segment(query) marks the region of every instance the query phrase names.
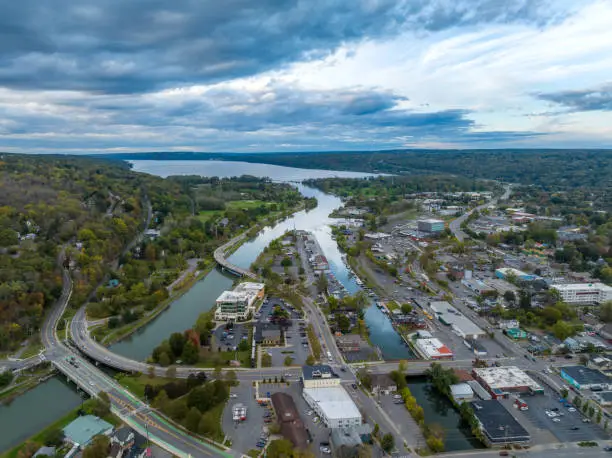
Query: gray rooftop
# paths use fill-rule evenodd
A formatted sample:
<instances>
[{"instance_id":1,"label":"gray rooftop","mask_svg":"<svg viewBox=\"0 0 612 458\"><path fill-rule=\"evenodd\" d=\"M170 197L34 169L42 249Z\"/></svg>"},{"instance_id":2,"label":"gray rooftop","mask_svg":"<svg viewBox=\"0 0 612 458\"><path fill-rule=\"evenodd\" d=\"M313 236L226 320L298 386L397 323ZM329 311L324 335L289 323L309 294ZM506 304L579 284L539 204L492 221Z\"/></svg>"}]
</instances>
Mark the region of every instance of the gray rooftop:
<instances>
[{"instance_id":1,"label":"gray rooftop","mask_svg":"<svg viewBox=\"0 0 612 458\"><path fill-rule=\"evenodd\" d=\"M603 384L608 384L612 383L612 379L603 373L597 370L583 366L565 366L560 369L580 385Z\"/></svg>"},{"instance_id":2,"label":"gray rooftop","mask_svg":"<svg viewBox=\"0 0 612 458\"><path fill-rule=\"evenodd\" d=\"M114 426L98 417L91 415L86 415L77 418L64 428L63 430L67 439L82 446L89 444L89 443L94 436L111 432Z\"/></svg>"},{"instance_id":3,"label":"gray rooftop","mask_svg":"<svg viewBox=\"0 0 612 458\"><path fill-rule=\"evenodd\" d=\"M522 442L530 441L530 435L506 409L498 400L481 401L474 401L470 403L473 409L475 415L481 424L485 435L493 443Z\"/></svg>"},{"instance_id":4,"label":"gray rooftop","mask_svg":"<svg viewBox=\"0 0 612 458\"><path fill-rule=\"evenodd\" d=\"M306 365L302 367L302 372L304 380L310 380L322 378L338 378L338 375L334 373L333 369L328 365L318 365L308 366Z\"/></svg>"}]
</instances>

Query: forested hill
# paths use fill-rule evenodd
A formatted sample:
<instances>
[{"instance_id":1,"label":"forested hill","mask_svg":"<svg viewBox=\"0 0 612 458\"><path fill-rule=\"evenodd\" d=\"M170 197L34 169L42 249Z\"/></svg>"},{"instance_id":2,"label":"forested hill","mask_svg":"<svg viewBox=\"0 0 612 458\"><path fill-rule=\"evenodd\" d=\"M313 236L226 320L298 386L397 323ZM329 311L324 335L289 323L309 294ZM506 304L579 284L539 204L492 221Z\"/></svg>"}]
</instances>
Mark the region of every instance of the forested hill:
<instances>
[{"instance_id":1,"label":"forested hill","mask_svg":"<svg viewBox=\"0 0 612 458\"><path fill-rule=\"evenodd\" d=\"M170 152L106 155L105 157L121 159L192 160L214 159L252 162L315 169L343 170L400 174L409 173L447 173L463 175L472 178L499 179L526 184L537 184L545 186L574 187L610 187L612 180L612 150L543 150L510 149L506 150L404 150L369 152L275 153L180 153Z\"/></svg>"},{"instance_id":2,"label":"forested hill","mask_svg":"<svg viewBox=\"0 0 612 458\"><path fill-rule=\"evenodd\" d=\"M40 324L45 311L60 295L62 285L58 259L63 246L68 256L77 262L75 297L84 294L104 276L107 262L116 258L126 244L142 226L146 210L145 195L159 208L175 212L190 211L190 200L180 198L180 186L162 179L133 172L123 164L84 157L0 154L0 351L14 348L27 336L34 333Z\"/></svg>"}]
</instances>

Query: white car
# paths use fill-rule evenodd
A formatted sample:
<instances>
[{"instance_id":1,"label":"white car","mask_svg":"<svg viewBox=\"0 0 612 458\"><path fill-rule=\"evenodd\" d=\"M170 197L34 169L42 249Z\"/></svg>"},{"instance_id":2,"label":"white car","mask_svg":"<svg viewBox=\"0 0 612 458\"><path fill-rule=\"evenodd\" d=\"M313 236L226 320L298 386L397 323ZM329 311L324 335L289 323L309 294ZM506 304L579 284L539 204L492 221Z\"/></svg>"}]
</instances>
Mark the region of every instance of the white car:
<instances>
[{"instance_id":1,"label":"white car","mask_svg":"<svg viewBox=\"0 0 612 458\"><path fill-rule=\"evenodd\" d=\"M237 394L232 393L231 395L230 393L230 398L237 398Z\"/></svg>"},{"instance_id":2,"label":"white car","mask_svg":"<svg viewBox=\"0 0 612 458\"><path fill-rule=\"evenodd\" d=\"M95 383L93 381L89 381L89 385L93 387L95 386Z\"/></svg>"},{"instance_id":3,"label":"white car","mask_svg":"<svg viewBox=\"0 0 612 458\"><path fill-rule=\"evenodd\" d=\"M559 422L562 421L558 418L553 418L552 421L555 422Z\"/></svg>"},{"instance_id":4,"label":"white car","mask_svg":"<svg viewBox=\"0 0 612 458\"><path fill-rule=\"evenodd\" d=\"M577 409L573 407L569 407L568 410L570 412L575 412L576 410Z\"/></svg>"}]
</instances>

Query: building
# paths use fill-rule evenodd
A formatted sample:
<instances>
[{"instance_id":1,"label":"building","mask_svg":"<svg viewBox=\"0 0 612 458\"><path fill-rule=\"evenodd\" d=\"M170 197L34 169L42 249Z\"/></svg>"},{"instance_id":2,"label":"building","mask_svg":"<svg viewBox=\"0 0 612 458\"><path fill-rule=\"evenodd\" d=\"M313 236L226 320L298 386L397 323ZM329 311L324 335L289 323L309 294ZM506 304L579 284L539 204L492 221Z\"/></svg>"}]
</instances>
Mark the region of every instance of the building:
<instances>
[{"instance_id":1,"label":"building","mask_svg":"<svg viewBox=\"0 0 612 458\"><path fill-rule=\"evenodd\" d=\"M587 240L588 234L584 232L582 228L576 227L567 226L559 228L556 232L558 241L565 242L572 241Z\"/></svg>"},{"instance_id":2,"label":"building","mask_svg":"<svg viewBox=\"0 0 612 458\"><path fill-rule=\"evenodd\" d=\"M612 300L612 287L606 285L601 283L586 283L582 284L560 284L552 285L551 289L558 291L562 300L570 304L600 304L607 301Z\"/></svg>"},{"instance_id":3,"label":"building","mask_svg":"<svg viewBox=\"0 0 612 458\"><path fill-rule=\"evenodd\" d=\"M357 334L344 334L336 337L336 342L338 349L342 352L357 352L361 350L361 346L362 338Z\"/></svg>"},{"instance_id":4,"label":"building","mask_svg":"<svg viewBox=\"0 0 612 458\"><path fill-rule=\"evenodd\" d=\"M134 431L130 428L126 426L120 428L113 433L110 438L111 450L110 455L116 458L120 458L128 451L134 446L136 437Z\"/></svg>"},{"instance_id":5,"label":"building","mask_svg":"<svg viewBox=\"0 0 612 458\"><path fill-rule=\"evenodd\" d=\"M63 430L66 440L81 448L86 447L96 435L110 435L113 430L113 426L100 418L92 415L85 415L77 418L65 427Z\"/></svg>"},{"instance_id":6,"label":"building","mask_svg":"<svg viewBox=\"0 0 612 458\"><path fill-rule=\"evenodd\" d=\"M233 291L225 291L217 298L216 302L215 321L241 320L245 320L254 314L257 300L263 298L265 293L265 285L261 283L245 282L236 286Z\"/></svg>"},{"instance_id":7,"label":"building","mask_svg":"<svg viewBox=\"0 0 612 458\"><path fill-rule=\"evenodd\" d=\"M358 448L363 444L372 444L372 427L366 423L361 425L349 428L336 428L331 430L330 439L332 456L340 458L351 457L358 457Z\"/></svg>"},{"instance_id":8,"label":"building","mask_svg":"<svg viewBox=\"0 0 612 458\"><path fill-rule=\"evenodd\" d=\"M495 270L495 274L497 278L504 280L508 280L509 278L524 281L534 281L538 277L535 275L529 274L514 268L507 268L499 268Z\"/></svg>"},{"instance_id":9,"label":"building","mask_svg":"<svg viewBox=\"0 0 612 458\"><path fill-rule=\"evenodd\" d=\"M276 414L282 435L293 444L294 448L299 449L304 449L308 446L309 438L308 433L300 416L292 396L286 393L278 392L271 395L271 402Z\"/></svg>"},{"instance_id":10,"label":"building","mask_svg":"<svg viewBox=\"0 0 612 458\"><path fill-rule=\"evenodd\" d=\"M327 365L316 365L312 366L302 366L302 381L305 388L335 387L340 385L340 377L334 373L331 367Z\"/></svg>"},{"instance_id":11,"label":"building","mask_svg":"<svg viewBox=\"0 0 612 458\"><path fill-rule=\"evenodd\" d=\"M384 373L380 374L376 373L377 374L370 374L372 393L377 394L382 394L387 395L397 391L397 384L389 375Z\"/></svg>"},{"instance_id":12,"label":"building","mask_svg":"<svg viewBox=\"0 0 612 458\"><path fill-rule=\"evenodd\" d=\"M489 446L510 444L517 443L527 443L531 439L529 434L498 400L482 400L480 401L472 401L471 404L480 429Z\"/></svg>"},{"instance_id":13,"label":"building","mask_svg":"<svg viewBox=\"0 0 612 458\"><path fill-rule=\"evenodd\" d=\"M468 383L459 383L457 384L451 385L451 395L456 403L460 404L463 402L471 402L474 398L474 393L471 387Z\"/></svg>"},{"instance_id":14,"label":"building","mask_svg":"<svg viewBox=\"0 0 612 458\"><path fill-rule=\"evenodd\" d=\"M56 447L44 446L43 447L39 448L33 456L35 458L41 456L50 457L54 457L56 453Z\"/></svg>"},{"instance_id":15,"label":"building","mask_svg":"<svg viewBox=\"0 0 612 458\"><path fill-rule=\"evenodd\" d=\"M504 333L511 338L515 340L526 339L527 337L527 332L519 328L512 328L504 330Z\"/></svg>"},{"instance_id":16,"label":"building","mask_svg":"<svg viewBox=\"0 0 612 458\"><path fill-rule=\"evenodd\" d=\"M509 320L499 320L498 325L499 329L515 329L520 327L520 323L519 320L511 319Z\"/></svg>"},{"instance_id":17,"label":"building","mask_svg":"<svg viewBox=\"0 0 612 458\"><path fill-rule=\"evenodd\" d=\"M277 328L270 328L266 329L262 329L261 336L261 344L267 346L278 346L282 345L282 333L281 329Z\"/></svg>"},{"instance_id":18,"label":"building","mask_svg":"<svg viewBox=\"0 0 612 458\"><path fill-rule=\"evenodd\" d=\"M489 292L496 291L493 287L484 282L474 278L467 278L467 276L460 280L462 284L478 294L483 294Z\"/></svg>"},{"instance_id":19,"label":"building","mask_svg":"<svg viewBox=\"0 0 612 458\"><path fill-rule=\"evenodd\" d=\"M607 407L612 406L612 391L603 391L599 392L593 393L593 398L601 405L605 407Z\"/></svg>"},{"instance_id":20,"label":"building","mask_svg":"<svg viewBox=\"0 0 612 458\"><path fill-rule=\"evenodd\" d=\"M446 325L451 327L456 334L463 338L476 339L481 338L487 334L469 319L452 306L447 301L435 301L430 303L430 307L437 317L439 321Z\"/></svg>"},{"instance_id":21,"label":"building","mask_svg":"<svg viewBox=\"0 0 612 458\"><path fill-rule=\"evenodd\" d=\"M417 225L418 231L423 232L430 234L438 234L444 231L445 227L445 224L443 220L435 219L423 219L417 221Z\"/></svg>"},{"instance_id":22,"label":"building","mask_svg":"<svg viewBox=\"0 0 612 458\"><path fill-rule=\"evenodd\" d=\"M523 371L515 366L506 366L502 367L474 368L472 372L475 379L484 387L489 391L494 399L504 397L508 397L509 393L518 392L535 394L544 392L542 387L532 379Z\"/></svg>"},{"instance_id":23,"label":"building","mask_svg":"<svg viewBox=\"0 0 612 458\"><path fill-rule=\"evenodd\" d=\"M606 391L612 389L612 379L602 372L598 370L577 365L578 366L563 366L560 371L561 378L579 390L589 390Z\"/></svg>"},{"instance_id":24,"label":"building","mask_svg":"<svg viewBox=\"0 0 612 458\"><path fill-rule=\"evenodd\" d=\"M329 428L348 428L361 425L362 421L362 415L352 399L343 387L339 385L334 386L313 388L304 388L303 392L303 396L307 403L320 418L323 423Z\"/></svg>"},{"instance_id":25,"label":"building","mask_svg":"<svg viewBox=\"0 0 612 458\"><path fill-rule=\"evenodd\" d=\"M426 338L424 339L416 339L414 345L417 352L424 358L430 360L453 359L453 352L437 338Z\"/></svg>"}]
</instances>

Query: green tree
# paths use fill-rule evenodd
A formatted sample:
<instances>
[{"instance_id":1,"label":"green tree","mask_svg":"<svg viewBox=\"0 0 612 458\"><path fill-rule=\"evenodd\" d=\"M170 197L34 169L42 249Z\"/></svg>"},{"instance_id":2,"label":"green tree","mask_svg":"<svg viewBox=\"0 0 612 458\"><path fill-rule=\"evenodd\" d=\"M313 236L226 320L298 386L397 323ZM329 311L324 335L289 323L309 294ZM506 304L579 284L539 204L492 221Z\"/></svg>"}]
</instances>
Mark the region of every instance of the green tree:
<instances>
[{"instance_id":1,"label":"green tree","mask_svg":"<svg viewBox=\"0 0 612 458\"><path fill-rule=\"evenodd\" d=\"M216 438L220 435L221 429L220 425L214 413L210 412L205 412L201 417L200 421L198 425L198 432L203 435L212 438Z\"/></svg>"},{"instance_id":2,"label":"green tree","mask_svg":"<svg viewBox=\"0 0 612 458\"><path fill-rule=\"evenodd\" d=\"M292 362L293 362L293 358L289 355L285 357L284 361L284 365L287 366L291 366Z\"/></svg>"},{"instance_id":3,"label":"green tree","mask_svg":"<svg viewBox=\"0 0 612 458\"><path fill-rule=\"evenodd\" d=\"M281 261L281 266L285 267L289 267L293 264L291 259L288 257L284 257Z\"/></svg>"},{"instance_id":4,"label":"green tree","mask_svg":"<svg viewBox=\"0 0 612 458\"><path fill-rule=\"evenodd\" d=\"M159 357L159 363L160 365L165 367L170 365L172 361L171 360L167 353L163 352Z\"/></svg>"},{"instance_id":5,"label":"green tree","mask_svg":"<svg viewBox=\"0 0 612 458\"><path fill-rule=\"evenodd\" d=\"M199 425L202 415L200 411L196 407L192 407L188 412L185 419L185 425L187 429L193 432L198 432Z\"/></svg>"},{"instance_id":6,"label":"green tree","mask_svg":"<svg viewBox=\"0 0 612 458\"><path fill-rule=\"evenodd\" d=\"M62 429L57 428L53 428L45 434L44 443L47 446L53 447L57 447L61 446L64 440L65 435Z\"/></svg>"},{"instance_id":7,"label":"green tree","mask_svg":"<svg viewBox=\"0 0 612 458\"><path fill-rule=\"evenodd\" d=\"M165 376L168 378L176 378L177 374L177 370L176 366L172 365L166 369Z\"/></svg>"},{"instance_id":8,"label":"green tree","mask_svg":"<svg viewBox=\"0 0 612 458\"><path fill-rule=\"evenodd\" d=\"M91 443L83 450L83 458L107 458L110 445L110 440L107 436L103 435L98 435L93 438Z\"/></svg>"},{"instance_id":9,"label":"green tree","mask_svg":"<svg viewBox=\"0 0 612 458\"><path fill-rule=\"evenodd\" d=\"M278 439L271 442L268 446L266 454L268 458L291 458L293 455L293 445L289 440L285 439Z\"/></svg>"},{"instance_id":10,"label":"green tree","mask_svg":"<svg viewBox=\"0 0 612 458\"><path fill-rule=\"evenodd\" d=\"M574 335L574 329L571 324L564 321L558 321L552 326L552 331L555 336L556 337L561 340L565 340L565 339Z\"/></svg>"},{"instance_id":11,"label":"green tree","mask_svg":"<svg viewBox=\"0 0 612 458\"><path fill-rule=\"evenodd\" d=\"M319 293L323 293L327 292L328 286L328 282L327 278L324 274L320 274L318 278L316 283L317 289Z\"/></svg>"},{"instance_id":12,"label":"green tree","mask_svg":"<svg viewBox=\"0 0 612 458\"><path fill-rule=\"evenodd\" d=\"M311 353L306 359L306 365L312 366L313 365L317 362L316 361L313 355Z\"/></svg>"},{"instance_id":13,"label":"green tree","mask_svg":"<svg viewBox=\"0 0 612 458\"><path fill-rule=\"evenodd\" d=\"M171 334L169 341L170 347L175 358L177 358L181 356L183 352L186 343L186 339L183 333L176 332Z\"/></svg>"},{"instance_id":14,"label":"green tree","mask_svg":"<svg viewBox=\"0 0 612 458\"><path fill-rule=\"evenodd\" d=\"M407 314L411 313L413 309L412 305L408 303L405 303L401 305L401 310L403 314Z\"/></svg>"},{"instance_id":15,"label":"green tree","mask_svg":"<svg viewBox=\"0 0 612 458\"><path fill-rule=\"evenodd\" d=\"M225 380L231 384L232 385L236 384L237 380L237 376L236 371L232 370L228 370L225 374Z\"/></svg>"},{"instance_id":16,"label":"green tree","mask_svg":"<svg viewBox=\"0 0 612 458\"><path fill-rule=\"evenodd\" d=\"M199 350L195 343L191 341L187 341L183 347L183 351L181 356L181 360L186 364L196 364L199 360Z\"/></svg>"},{"instance_id":17,"label":"green tree","mask_svg":"<svg viewBox=\"0 0 612 458\"><path fill-rule=\"evenodd\" d=\"M341 332L345 333L349 331L351 323L349 318L346 315L342 314L338 314L336 317L336 321L339 328Z\"/></svg>"},{"instance_id":18,"label":"green tree","mask_svg":"<svg viewBox=\"0 0 612 458\"><path fill-rule=\"evenodd\" d=\"M100 417L104 417L110 414L110 407L111 407L109 395L105 392L100 392L95 400L95 402L93 411L96 416Z\"/></svg>"},{"instance_id":19,"label":"green tree","mask_svg":"<svg viewBox=\"0 0 612 458\"><path fill-rule=\"evenodd\" d=\"M380 443L381 447L386 453L389 453L394 449L395 445L395 440L393 435L389 433L387 433L382 436Z\"/></svg>"},{"instance_id":20,"label":"green tree","mask_svg":"<svg viewBox=\"0 0 612 458\"><path fill-rule=\"evenodd\" d=\"M7 386L13 381L14 377L13 373L9 370L4 370L6 371L0 372L0 388Z\"/></svg>"},{"instance_id":21,"label":"green tree","mask_svg":"<svg viewBox=\"0 0 612 458\"><path fill-rule=\"evenodd\" d=\"M612 322L612 301L606 301L600 305L599 313L601 320L607 323Z\"/></svg>"}]
</instances>

